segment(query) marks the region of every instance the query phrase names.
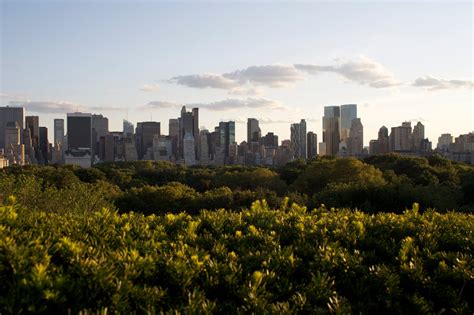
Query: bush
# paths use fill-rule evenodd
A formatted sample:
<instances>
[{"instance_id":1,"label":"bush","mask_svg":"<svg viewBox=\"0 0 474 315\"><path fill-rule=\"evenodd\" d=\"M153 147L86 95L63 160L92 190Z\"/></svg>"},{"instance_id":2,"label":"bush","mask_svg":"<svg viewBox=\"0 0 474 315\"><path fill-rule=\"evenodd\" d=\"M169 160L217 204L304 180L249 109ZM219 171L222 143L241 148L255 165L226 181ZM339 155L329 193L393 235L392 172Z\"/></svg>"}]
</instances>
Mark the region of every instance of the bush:
<instances>
[{"instance_id":1,"label":"bush","mask_svg":"<svg viewBox=\"0 0 474 315\"><path fill-rule=\"evenodd\" d=\"M399 215L382 213L371 215L345 209L336 210L323 207L311 211L285 200L279 209L270 209L265 201L255 202L252 207L239 213L225 210L203 211L194 216L183 213L145 216L133 213L119 214L106 208L84 214L72 210L59 213L27 208L16 204L14 198L5 198L5 206L0 206L0 310L2 314L36 313L41 314L77 312L146 313L172 312L191 313L359 313L389 314L436 313L467 314L473 311L474 282L473 277L474 219L473 215L454 213L440 214L430 210L420 214L417 205ZM222 188L217 195L228 196L228 189Z\"/></svg>"}]
</instances>

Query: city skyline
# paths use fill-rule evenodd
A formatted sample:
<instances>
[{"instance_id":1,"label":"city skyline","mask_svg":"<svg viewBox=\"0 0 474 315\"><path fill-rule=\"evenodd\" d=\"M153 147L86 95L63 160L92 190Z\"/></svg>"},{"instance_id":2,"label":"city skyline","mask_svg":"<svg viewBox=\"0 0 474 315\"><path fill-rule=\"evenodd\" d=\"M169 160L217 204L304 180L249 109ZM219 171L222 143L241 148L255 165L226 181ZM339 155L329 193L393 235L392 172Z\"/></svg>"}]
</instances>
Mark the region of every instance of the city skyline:
<instances>
[{"instance_id":1,"label":"city skyline","mask_svg":"<svg viewBox=\"0 0 474 315\"><path fill-rule=\"evenodd\" d=\"M53 2L43 3L3 1L1 5L1 106L12 105L24 106L26 115L40 115L40 125L48 127L49 138L53 140L53 119L66 117L67 112L81 111L102 114L110 119L110 130L121 130L122 119L127 118L134 123L151 120L160 122L162 130L167 130L168 122L183 105L201 108L200 125L210 130L221 121L236 121L236 142L247 139L246 124L248 117L258 118L263 135L272 131L282 139L290 139L290 124L306 119L307 128L321 137L323 107L337 104L359 104L359 113L364 125L364 145L375 139L381 126L395 126L406 120L421 121L427 128L426 136L434 142L442 133L463 134L473 131L472 90L472 2L449 2L402 4L380 3L338 3L261 4L238 3L227 4L191 3L182 4L153 2L141 3L111 2L65 3ZM422 24L419 16L425 16Z\"/></svg>"}]
</instances>

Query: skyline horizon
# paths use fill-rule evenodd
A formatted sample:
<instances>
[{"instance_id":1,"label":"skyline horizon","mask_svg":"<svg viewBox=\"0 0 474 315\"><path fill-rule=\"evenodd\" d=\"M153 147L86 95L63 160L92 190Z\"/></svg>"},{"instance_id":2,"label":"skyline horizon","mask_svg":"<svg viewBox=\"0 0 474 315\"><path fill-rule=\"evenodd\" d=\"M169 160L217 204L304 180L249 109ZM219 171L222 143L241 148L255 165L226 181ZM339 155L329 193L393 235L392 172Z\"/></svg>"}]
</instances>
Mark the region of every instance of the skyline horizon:
<instances>
[{"instance_id":1,"label":"skyline horizon","mask_svg":"<svg viewBox=\"0 0 474 315\"><path fill-rule=\"evenodd\" d=\"M25 111L41 117L41 125L46 126L52 136L53 119L64 117L66 112L78 111L102 114L110 119L110 130L120 129L123 116L134 123L149 120L160 121L166 131L169 119L175 118L181 106L199 107L202 114L201 125L211 130L219 121L236 121L237 140L244 140L246 118L258 118L264 132L272 131L283 139L290 139L290 124L306 118L309 129L321 136L324 105L357 103L364 128L364 144L375 138L381 126L398 126L404 121L420 121L427 126L426 135L434 142L442 133L463 134L474 131L472 14L474 7L473 2L401 3L228 3L189 3L91 1L87 2L50 2L44 3L3 1L0 6L0 39L1 47L0 106L26 104Z\"/></svg>"},{"instance_id":2,"label":"skyline horizon","mask_svg":"<svg viewBox=\"0 0 474 315\"><path fill-rule=\"evenodd\" d=\"M121 118L121 129L110 129L110 120L108 116L98 112L76 111L63 113L64 117L55 117L51 123L51 128L40 123L39 127L47 127L48 131L48 141L54 145L53 141L50 140L54 138L54 120L59 119L64 120L65 127L67 124L67 116L70 114L80 114L101 115L109 121L109 132L123 132L123 123L126 121L132 123L135 129L138 123L149 122L156 122L160 123L160 135L169 135L169 119L178 119L179 115L169 118L165 122L156 120L151 117L151 120L131 121L125 118ZM235 122L236 125L244 125L247 130L248 119L256 119L260 127L262 136L271 133L279 137L279 144L283 141L290 140L290 136L286 137L282 137L276 132L272 130L265 130L262 126L273 124L287 124L290 131L292 124L297 124L303 120L307 123L320 123L322 126L322 119L302 118L298 120L292 121L268 122L257 117L248 117L244 120L240 119L232 119L220 120L216 122L214 127L199 126L199 130L207 130L211 132L219 126L219 122ZM417 124L413 123L420 123L426 128L426 121L414 118L416 119L406 119L393 126L385 124L380 125L376 135L368 137L364 127L363 139L363 144L364 148L368 148L371 140L377 140L379 129L386 127L390 135L391 128L398 127L407 122L411 124L412 128ZM426 137L433 145L433 149L435 149L439 137L444 134L449 134L455 138L461 135L474 133L474 130L469 130L459 134L454 134L448 131L440 134L434 138ZM29 115L26 108L18 105L7 105L3 107L24 108L24 119L28 116L34 116L38 117L41 123L41 114ZM239 138L239 134L236 130L236 143L239 144L244 141L246 142L247 132L243 133L243 136ZM322 131L318 133L311 128L307 128L307 132L314 132L318 137L318 143L322 143ZM199 109L199 116L201 120L201 108L197 107L190 107L181 105L187 109ZM348 105L356 105L358 109L358 104L342 104L338 105L328 105L323 108L329 107ZM357 115L357 118L361 120L363 126L364 118ZM425 134L428 132L425 128Z\"/></svg>"}]
</instances>

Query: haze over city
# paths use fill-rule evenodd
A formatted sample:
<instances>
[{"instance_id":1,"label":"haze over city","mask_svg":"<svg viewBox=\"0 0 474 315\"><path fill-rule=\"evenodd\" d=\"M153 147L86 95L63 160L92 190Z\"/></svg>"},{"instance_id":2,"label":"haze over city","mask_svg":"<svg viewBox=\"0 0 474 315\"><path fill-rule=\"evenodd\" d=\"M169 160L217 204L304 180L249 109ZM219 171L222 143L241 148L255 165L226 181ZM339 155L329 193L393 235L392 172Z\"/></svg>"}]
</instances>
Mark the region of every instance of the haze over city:
<instances>
[{"instance_id":1,"label":"haze over city","mask_svg":"<svg viewBox=\"0 0 474 315\"><path fill-rule=\"evenodd\" d=\"M121 130L123 117L135 122L151 120L160 121L162 130L168 130L168 119L176 117L183 105L200 108L200 124L210 130L221 121L236 120L236 138L238 142L246 139L246 124L248 116L259 119L263 133L273 131L281 140L290 138L290 124L306 118L308 129L320 135L324 105L357 104L364 128L364 145L376 137L380 126L398 126L404 121L421 121L426 127L426 136L434 142L442 133L461 134L473 131L473 89L472 2L368 3L262 3L138 2L97 1L93 2L64 2L2 1L0 9L1 21L1 106L24 106L27 114L40 116L40 124L48 127L52 139L53 118L66 118L66 113L77 111L100 113L109 118L110 130Z\"/></svg>"}]
</instances>

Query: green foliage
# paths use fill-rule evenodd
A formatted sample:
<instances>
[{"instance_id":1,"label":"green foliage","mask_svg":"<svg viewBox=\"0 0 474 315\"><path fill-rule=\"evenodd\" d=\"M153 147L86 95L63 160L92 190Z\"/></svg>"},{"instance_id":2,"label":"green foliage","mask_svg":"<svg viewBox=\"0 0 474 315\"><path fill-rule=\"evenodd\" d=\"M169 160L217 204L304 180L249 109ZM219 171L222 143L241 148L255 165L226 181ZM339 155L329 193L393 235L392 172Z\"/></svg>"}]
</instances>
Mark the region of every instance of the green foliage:
<instances>
[{"instance_id":1,"label":"green foliage","mask_svg":"<svg viewBox=\"0 0 474 315\"><path fill-rule=\"evenodd\" d=\"M320 313L406 314L421 313L470 314L474 309L474 262L472 250L474 246L474 215L450 212L443 214L429 210L421 213L417 204L402 214L382 213L371 215L356 211L321 208L312 211L284 199L279 209L272 209L265 200L255 202L250 208L235 212L225 210L203 211L193 216L185 213L146 216L134 213L119 214L105 208L84 213L69 208L60 213L19 205L19 198L6 197L0 209L0 313L5 314L34 313L40 314L89 312L134 313ZM150 191L162 189L171 193L171 185L180 193L193 195L189 187L174 183L165 188L147 187ZM222 187L214 195L225 200L231 190Z\"/></svg>"}]
</instances>

